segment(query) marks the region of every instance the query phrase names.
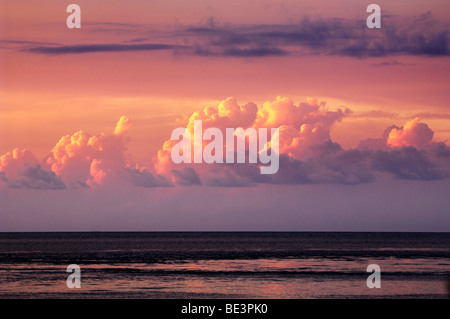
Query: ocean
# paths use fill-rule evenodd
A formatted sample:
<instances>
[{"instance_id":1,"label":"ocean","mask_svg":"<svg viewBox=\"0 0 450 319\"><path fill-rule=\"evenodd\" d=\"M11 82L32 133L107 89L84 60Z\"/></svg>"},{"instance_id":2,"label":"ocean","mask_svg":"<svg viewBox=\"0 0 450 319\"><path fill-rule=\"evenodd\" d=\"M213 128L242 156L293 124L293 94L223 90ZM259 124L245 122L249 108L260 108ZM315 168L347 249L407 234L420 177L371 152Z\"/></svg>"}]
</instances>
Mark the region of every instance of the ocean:
<instances>
[{"instance_id":1,"label":"ocean","mask_svg":"<svg viewBox=\"0 0 450 319\"><path fill-rule=\"evenodd\" d=\"M93 232L61 233L0 233L0 298L80 298L105 299L120 298L181 299L214 299L219 298L240 299L391 298L447 298L450 275L450 233L373 233L369 232L353 233L307 232ZM71 273L67 272L67 266L72 264L79 265L81 288L68 288L66 282ZM368 288L366 281L371 274L366 270L371 263L380 266L380 288Z\"/></svg>"}]
</instances>

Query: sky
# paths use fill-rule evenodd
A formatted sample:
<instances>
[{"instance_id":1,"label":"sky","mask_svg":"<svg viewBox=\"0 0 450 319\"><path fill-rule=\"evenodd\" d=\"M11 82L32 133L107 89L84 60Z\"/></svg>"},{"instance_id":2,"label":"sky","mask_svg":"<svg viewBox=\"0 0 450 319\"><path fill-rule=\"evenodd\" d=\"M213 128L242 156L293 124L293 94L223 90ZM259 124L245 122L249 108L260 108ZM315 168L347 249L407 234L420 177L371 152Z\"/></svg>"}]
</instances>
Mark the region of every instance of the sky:
<instances>
[{"instance_id":1,"label":"sky","mask_svg":"<svg viewBox=\"0 0 450 319\"><path fill-rule=\"evenodd\" d=\"M68 2L53 0L18 2L0 0L0 231L388 231L450 231L450 92L449 25L450 3L446 0L418 1L378 1L381 11L381 29L369 29L366 25L368 2L358 0L266 1L169 0L165 1L75 1L81 7L81 29L69 29L66 24ZM280 166L276 175L260 175L257 164L175 164L171 159L171 132L178 127L192 129L193 120L203 120L203 128L279 128Z\"/></svg>"}]
</instances>

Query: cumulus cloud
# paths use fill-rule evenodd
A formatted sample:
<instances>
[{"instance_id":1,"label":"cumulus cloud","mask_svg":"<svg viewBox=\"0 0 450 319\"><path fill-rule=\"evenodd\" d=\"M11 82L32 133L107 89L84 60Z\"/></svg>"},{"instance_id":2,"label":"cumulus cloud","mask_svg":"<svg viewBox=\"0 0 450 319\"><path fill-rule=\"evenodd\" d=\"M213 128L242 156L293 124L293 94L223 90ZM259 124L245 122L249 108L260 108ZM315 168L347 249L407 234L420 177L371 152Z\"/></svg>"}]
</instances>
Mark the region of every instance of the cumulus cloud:
<instances>
[{"instance_id":1,"label":"cumulus cloud","mask_svg":"<svg viewBox=\"0 0 450 319\"><path fill-rule=\"evenodd\" d=\"M122 116L119 120L115 128L114 133L114 134L118 135L122 135L127 133L129 130L132 124L129 118L125 116Z\"/></svg>"},{"instance_id":2,"label":"cumulus cloud","mask_svg":"<svg viewBox=\"0 0 450 319\"><path fill-rule=\"evenodd\" d=\"M124 165L124 160L125 140L123 135L124 131L120 131L122 134L106 134L92 135L83 131L79 131L71 135L67 135L61 138L51 151L44 163L53 171L62 177L64 181L71 182L86 182L89 186L101 185L114 178L114 174Z\"/></svg>"},{"instance_id":3,"label":"cumulus cloud","mask_svg":"<svg viewBox=\"0 0 450 319\"><path fill-rule=\"evenodd\" d=\"M20 149L16 148L4 154L0 158L0 171L1 171L8 175L14 175L26 165L33 165L38 163L38 161L32 153L31 151L24 149Z\"/></svg>"},{"instance_id":4,"label":"cumulus cloud","mask_svg":"<svg viewBox=\"0 0 450 319\"><path fill-rule=\"evenodd\" d=\"M171 186L171 183L162 176L157 174L153 174L144 167L132 167L125 156L126 144L128 140L127 133L131 127L132 123L128 117L122 116L117 123L113 132L109 134L102 133L97 135L92 135L83 131L78 131L71 135L63 136L53 148L48 156L44 161L44 165L61 177L67 183L74 187L80 186L85 187L95 187L107 185L115 185L127 182L137 186L146 187L158 187Z\"/></svg>"},{"instance_id":5,"label":"cumulus cloud","mask_svg":"<svg viewBox=\"0 0 450 319\"><path fill-rule=\"evenodd\" d=\"M449 150L445 143L438 144L432 141L433 131L417 117L400 126L393 125L387 128L380 138L372 138L361 141L356 149L344 149L330 137L331 127L352 112L346 108L328 109L325 103L312 99L296 104L287 97L278 97L259 106L251 102L240 106L235 98L227 98L215 107L209 106L191 114L182 124L193 134L195 120L203 120L203 130L210 127L216 127L224 131L226 128L251 127L256 129L278 127L280 161L278 173L271 175L261 175L258 167L259 163L253 164L248 163L248 157L245 164L174 164L171 160L170 151L177 141L167 140L158 154L158 160L155 165L159 173L165 176L169 175L173 183L180 185L241 186L251 186L259 184L307 184L328 183L351 184L369 183L375 180L378 172L386 172L399 179L430 180L443 178L450 167L444 163Z\"/></svg>"},{"instance_id":6,"label":"cumulus cloud","mask_svg":"<svg viewBox=\"0 0 450 319\"><path fill-rule=\"evenodd\" d=\"M36 158L29 150L16 148L11 151L6 153L0 157L0 180L6 183L9 187L14 188L50 189L62 189L66 188L60 177L55 174L54 172L42 169Z\"/></svg>"},{"instance_id":7,"label":"cumulus cloud","mask_svg":"<svg viewBox=\"0 0 450 319\"><path fill-rule=\"evenodd\" d=\"M370 138L359 142L357 149L387 150L393 148L408 146L414 146L418 148L423 148L430 145L432 141L434 133L428 126L426 123L421 123L419 118L417 117L405 123L404 127L399 127L395 125L388 127L383 133L381 138Z\"/></svg>"},{"instance_id":8,"label":"cumulus cloud","mask_svg":"<svg viewBox=\"0 0 450 319\"><path fill-rule=\"evenodd\" d=\"M235 98L230 97L220 102L217 107L208 106L191 114L183 125L193 134L195 120L202 120L202 130L212 127L218 128L224 132L226 128L253 128L257 129L264 128L279 128L279 147L280 153L287 153L291 156L298 159L325 153L326 152L341 148L331 141L329 133L332 125L339 121L351 111L343 107L333 111L327 109L325 103L320 103L315 99L309 99L296 105L291 99L279 96L273 100L263 103L260 108L255 104L250 102L240 106ZM170 151L177 141L167 140L158 154L157 168L159 172L169 171L176 168L171 160Z\"/></svg>"},{"instance_id":9,"label":"cumulus cloud","mask_svg":"<svg viewBox=\"0 0 450 319\"><path fill-rule=\"evenodd\" d=\"M368 171L362 158L357 156L360 152L352 153L346 153L339 144L332 141L330 137L330 128L351 112L344 107L336 110L329 110L324 102L319 103L315 98L296 104L287 97L278 97L264 103L259 107L251 102L240 106L235 98L230 97L221 102L215 107L209 106L191 114L184 123L185 127L193 134L195 120L202 120L203 130L212 127L217 127L223 131L227 128L278 128L280 160L279 171L275 174L268 176L261 176L259 168L260 163L249 164L248 157L245 164L174 164L171 159L171 149L178 141L167 140L159 152L156 167L160 174L170 174L173 182L182 185L195 185L202 184L214 186L252 186L260 183L283 184L332 183L354 184L371 181L373 177Z\"/></svg>"},{"instance_id":10,"label":"cumulus cloud","mask_svg":"<svg viewBox=\"0 0 450 319\"><path fill-rule=\"evenodd\" d=\"M401 128L393 128L389 133L387 140L387 144L392 147L410 146L423 147L427 144L431 142L434 132L429 128L427 124L419 122L420 118L416 117L416 118L408 122Z\"/></svg>"},{"instance_id":11,"label":"cumulus cloud","mask_svg":"<svg viewBox=\"0 0 450 319\"><path fill-rule=\"evenodd\" d=\"M261 162L249 163L249 151L245 155L245 163L227 164L188 163L176 164L172 161L171 150L178 141L166 140L157 154L156 160L149 167L134 163L125 154L131 122L126 116L122 116L110 133L91 134L82 130L62 137L51 150L49 155L40 163L29 150L15 149L0 156L0 182L8 187L41 189L92 188L114 185L125 187L136 186L145 188L201 185L225 187L247 187L262 184L315 184L334 183L350 185L373 182L379 173L386 173L399 179L416 180L434 180L450 177L450 148L443 142L434 142L432 130L417 117L400 126L393 125L387 128L379 138L372 138L361 141L355 149L344 149L329 136L331 128L352 112L345 108L329 109L325 103L312 98L298 104L285 97L277 97L258 106L254 103L239 104L235 98L230 97L213 106L207 106L189 115L179 122L194 136L195 121L202 120L202 129L217 128L224 132L227 128L260 129L278 128L279 148L279 169L277 173L266 175L260 173ZM224 163L226 155L226 143L224 143ZM204 148L210 141L203 141Z\"/></svg>"},{"instance_id":12,"label":"cumulus cloud","mask_svg":"<svg viewBox=\"0 0 450 319\"><path fill-rule=\"evenodd\" d=\"M407 122L401 127L394 125L388 127L383 133L381 138L371 138L364 140L359 143L357 148L366 152L368 155L370 167L377 171L387 172L393 174L396 178L415 180L431 180L444 178L450 174L450 163L446 158L450 154L448 146L442 142L437 143L432 141L434 133L426 123L421 123L419 118L417 117Z\"/></svg>"}]
</instances>

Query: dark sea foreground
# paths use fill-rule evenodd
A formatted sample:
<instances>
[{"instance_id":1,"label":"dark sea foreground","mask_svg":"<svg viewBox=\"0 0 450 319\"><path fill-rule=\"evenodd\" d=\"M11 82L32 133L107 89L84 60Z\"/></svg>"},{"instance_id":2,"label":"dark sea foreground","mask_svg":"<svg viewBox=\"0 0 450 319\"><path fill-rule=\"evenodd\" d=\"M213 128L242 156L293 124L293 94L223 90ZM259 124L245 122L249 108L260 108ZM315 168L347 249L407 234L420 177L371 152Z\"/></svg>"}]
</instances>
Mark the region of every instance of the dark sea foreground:
<instances>
[{"instance_id":1,"label":"dark sea foreground","mask_svg":"<svg viewBox=\"0 0 450 319\"><path fill-rule=\"evenodd\" d=\"M340 233L296 232L124 232L105 233L89 232L85 233L0 233L0 298L173 298L194 299L236 298L243 299L356 298L447 298L450 275L450 233ZM69 274L66 267L71 264L77 264L81 270L81 288L68 289L66 282ZM370 264L377 264L381 270L381 288L368 288L366 281L370 274L366 270Z\"/></svg>"}]
</instances>

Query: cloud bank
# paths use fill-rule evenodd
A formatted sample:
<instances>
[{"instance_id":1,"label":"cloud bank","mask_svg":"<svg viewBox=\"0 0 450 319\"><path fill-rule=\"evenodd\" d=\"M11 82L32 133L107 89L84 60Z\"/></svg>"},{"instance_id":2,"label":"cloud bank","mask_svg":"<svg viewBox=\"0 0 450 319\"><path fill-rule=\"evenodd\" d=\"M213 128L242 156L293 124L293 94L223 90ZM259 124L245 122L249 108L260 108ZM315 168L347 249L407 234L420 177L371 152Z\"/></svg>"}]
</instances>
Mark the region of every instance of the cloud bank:
<instances>
[{"instance_id":1,"label":"cloud bank","mask_svg":"<svg viewBox=\"0 0 450 319\"><path fill-rule=\"evenodd\" d=\"M443 142L433 142L433 130L416 116L401 127L394 125L387 128L381 137L362 140L356 148L345 149L331 139L329 130L352 112L344 107L330 110L325 103L312 98L297 104L289 98L280 96L259 106L251 102L241 105L232 97L225 99L216 106L207 106L189 115L179 123L193 133L195 120L202 120L204 130L213 126L223 131L227 128L279 128L279 171L272 175L260 175L259 163L251 164L247 158L246 163L232 164L208 164L204 163L176 164L171 161L171 150L177 141L169 140L165 141L151 164L146 166L135 162L126 155L126 146L129 140L128 133L132 126L131 120L123 115L110 133L93 135L82 130L61 137L45 158L40 163L29 150L15 149L0 156L0 185L13 188L50 189L120 187L139 187L152 188L156 187L191 186L248 187L263 184L357 184L374 182L380 174L387 174L397 179L412 180L435 180L448 178L450 174L450 148Z\"/></svg>"},{"instance_id":2,"label":"cloud bank","mask_svg":"<svg viewBox=\"0 0 450 319\"><path fill-rule=\"evenodd\" d=\"M377 174L388 173L395 178L413 180L435 180L448 177L450 165L442 160L448 153L446 144L433 142L433 131L417 117L409 121L403 127L393 126L386 129L382 137L368 139L360 142L356 149L344 149L329 137L332 126L351 113L350 109L340 108L330 111L324 102L320 103L315 99L310 99L297 105L287 97L278 97L271 101L267 101L259 107L252 102L240 106L235 98L229 98L223 101L216 107L207 107L191 114L183 124L192 134L194 120L203 120L203 130L213 126L225 131L226 127L261 128L279 128L280 169L276 174L269 176L260 176L257 164L216 164L175 164L170 160L171 149L177 141L167 140L159 152L155 167L158 173L168 177L175 184L184 186L202 184L212 186L251 186L259 184L315 184L326 183L353 184L368 183L376 180Z\"/></svg>"}]
</instances>

